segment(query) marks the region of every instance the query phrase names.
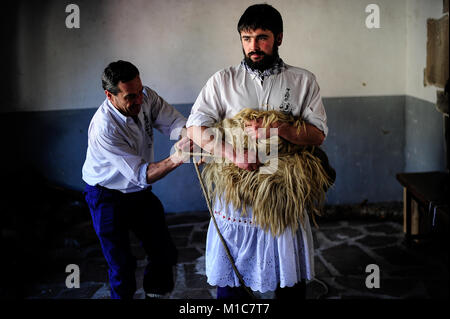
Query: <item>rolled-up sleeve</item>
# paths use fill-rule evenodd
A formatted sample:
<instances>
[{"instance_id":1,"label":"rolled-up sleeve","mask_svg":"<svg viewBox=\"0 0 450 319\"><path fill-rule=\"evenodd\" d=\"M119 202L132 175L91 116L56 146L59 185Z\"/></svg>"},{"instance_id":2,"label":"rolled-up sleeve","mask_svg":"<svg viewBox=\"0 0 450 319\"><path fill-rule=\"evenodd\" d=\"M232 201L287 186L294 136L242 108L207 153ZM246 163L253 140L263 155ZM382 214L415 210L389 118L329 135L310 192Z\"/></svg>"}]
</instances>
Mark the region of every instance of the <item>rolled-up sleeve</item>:
<instances>
[{"instance_id":1,"label":"rolled-up sleeve","mask_svg":"<svg viewBox=\"0 0 450 319\"><path fill-rule=\"evenodd\" d=\"M151 185L147 183L146 172L148 164L142 157L137 154L135 150L130 147L126 142L119 137L114 135L112 132L101 132L95 135L95 137L91 139L91 143L95 146L96 151L100 152L103 158L119 171L121 175L122 175L133 184L143 189Z\"/></svg>"},{"instance_id":2,"label":"rolled-up sleeve","mask_svg":"<svg viewBox=\"0 0 450 319\"><path fill-rule=\"evenodd\" d=\"M222 104L220 98L220 89L221 85L218 81L218 73L209 79L201 91L194 104L192 108L191 113L187 120L186 127L197 126L202 126L211 127L223 117Z\"/></svg>"},{"instance_id":3,"label":"rolled-up sleeve","mask_svg":"<svg viewBox=\"0 0 450 319\"><path fill-rule=\"evenodd\" d=\"M147 87L147 93L151 100L151 109L153 120L154 118L153 127L155 128L165 135L170 137L172 139L177 139L181 133L181 129L185 126L186 122L186 118L178 111L155 92Z\"/></svg>"},{"instance_id":4,"label":"rolled-up sleeve","mask_svg":"<svg viewBox=\"0 0 450 319\"><path fill-rule=\"evenodd\" d=\"M326 138L328 134L327 118L325 110L320 93L320 89L315 79L312 82L305 100L305 107L303 108L302 117L306 122L315 126L323 132Z\"/></svg>"}]
</instances>

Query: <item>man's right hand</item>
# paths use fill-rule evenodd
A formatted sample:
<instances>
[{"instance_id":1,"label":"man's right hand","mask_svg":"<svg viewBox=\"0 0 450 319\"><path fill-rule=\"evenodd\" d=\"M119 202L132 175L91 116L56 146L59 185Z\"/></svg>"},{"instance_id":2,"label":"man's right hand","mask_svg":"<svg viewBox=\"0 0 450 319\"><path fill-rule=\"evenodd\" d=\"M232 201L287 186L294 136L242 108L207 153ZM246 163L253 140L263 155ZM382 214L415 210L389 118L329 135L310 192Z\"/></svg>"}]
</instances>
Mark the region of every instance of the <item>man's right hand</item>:
<instances>
[{"instance_id":1,"label":"man's right hand","mask_svg":"<svg viewBox=\"0 0 450 319\"><path fill-rule=\"evenodd\" d=\"M189 161L190 155L190 154L193 150L193 141L191 141L188 137L184 136L177 143L176 141L175 148L176 152L173 153L170 157L173 162L177 164L185 163Z\"/></svg>"},{"instance_id":2,"label":"man's right hand","mask_svg":"<svg viewBox=\"0 0 450 319\"><path fill-rule=\"evenodd\" d=\"M234 164L238 167L249 171L253 171L257 169L263 164L259 162L259 161L255 152L248 150L244 150L243 154L237 152L232 160Z\"/></svg>"},{"instance_id":3,"label":"man's right hand","mask_svg":"<svg viewBox=\"0 0 450 319\"><path fill-rule=\"evenodd\" d=\"M212 143L214 140L213 134L203 134L209 127L201 126L192 126L187 129L188 137L192 139L195 143L207 152L211 153L217 156L226 158L240 168L250 171L256 170L262 164L258 161L256 153L252 151L244 150L242 154L234 151L232 146L226 142L221 142L218 147L216 143Z\"/></svg>"}]
</instances>

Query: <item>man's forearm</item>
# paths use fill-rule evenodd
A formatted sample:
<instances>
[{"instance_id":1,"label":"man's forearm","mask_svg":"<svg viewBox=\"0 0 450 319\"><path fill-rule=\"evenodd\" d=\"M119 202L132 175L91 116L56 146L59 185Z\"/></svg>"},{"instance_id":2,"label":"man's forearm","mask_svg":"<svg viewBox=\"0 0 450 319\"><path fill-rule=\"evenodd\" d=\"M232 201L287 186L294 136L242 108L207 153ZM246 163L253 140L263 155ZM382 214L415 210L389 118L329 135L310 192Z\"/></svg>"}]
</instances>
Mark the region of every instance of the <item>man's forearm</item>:
<instances>
[{"instance_id":1,"label":"man's forearm","mask_svg":"<svg viewBox=\"0 0 450 319\"><path fill-rule=\"evenodd\" d=\"M231 160L235 155L233 149L231 145L221 140L215 138L213 134L207 134L206 130L210 129L209 127L201 126L192 126L187 129L187 136L196 144L202 149L209 153L219 156L227 158Z\"/></svg>"},{"instance_id":2,"label":"man's forearm","mask_svg":"<svg viewBox=\"0 0 450 319\"><path fill-rule=\"evenodd\" d=\"M191 140L187 137L181 137L179 141L175 145L175 151L167 158L159 162L154 163L150 163L147 167L146 176L147 183L150 184L157 181L165 176L170 172L185 162L189 159L189 153L192 152L192 144Z\"/></svg>"},{"instance_id":3,"label":"man's forearm","mask_svg":"<svg viewBox=\"0 0 450 319\"><path fill-rule=\"evenodd\" d=\"M225 141L220 137L215 136L215 131L207 132L208 127L201 126L195 126L188 128L187 133L188 137L204 150L216 156L224 158L232 162L240 168L251 171L257 169L261 164L258 160L255 152L247 150L245 150L241 153L235 150L231 144Z\"/></svg>"},{"instance_id":4,"label":"man's forearm","mask_svg":"<svg viewBox=\"0 0 450 319\"><path fill-rule=\"evenodd\" d=\"M299 145L305 146L312 145L318 146L322 144L325 138L325 136L322 131L313 125L305 123L305 126L301 128L300 133L298 133L297 128L293 126L286 123L282 123L278 128L278 135L281 137L294 144Z\"/></svg>"},{"instance_id":5,"label":"man's forearm","mask_svg":"<svg viewBox=\"0 0 450 319\"><path fill-rule=\"evenodd\" d=\"M147 183L149 184L153 183L167 175L170 172L179 166L183 163L182 161L178 162L174 161L172 157L169 157L159 162L151 163L148 165L146 173L147 177Z\"/></svg>"}]
</instances>

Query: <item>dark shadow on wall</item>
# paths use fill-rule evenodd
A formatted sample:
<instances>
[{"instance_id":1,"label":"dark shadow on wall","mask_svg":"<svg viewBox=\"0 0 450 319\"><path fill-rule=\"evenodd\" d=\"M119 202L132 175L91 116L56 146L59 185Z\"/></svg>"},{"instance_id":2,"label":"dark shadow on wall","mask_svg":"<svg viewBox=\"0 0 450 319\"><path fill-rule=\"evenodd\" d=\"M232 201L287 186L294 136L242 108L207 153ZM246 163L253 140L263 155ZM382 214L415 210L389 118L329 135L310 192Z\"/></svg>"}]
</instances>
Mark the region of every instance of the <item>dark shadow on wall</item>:
<instances>
[{"instance_id":1,"label":"dark shadow on wall","mask_svg":"<svg viewBox=\"0 0 450 319\"><path fill-rule=\"evenodd\" d=\"M0 15L1 36L3 45L0 55L1 56L2 74L0 81L3 92L8 94L2 94L2 106L11 105L18 99L17 90L17 77L15 76L18 72L17 58L18 32L19 28L18 24L20 5L20 1L13 1L2 4L2 9Z\"/></svg>"},{"instance_id":2,"label":"dark shadow on wall","mask_svg":"<svg viewBox=\"0 0 450 319\"><path fill-rule=\"evenodd\" d=\"M8 183L1 183L0 190L2 197L0 233L0 249L2 256L2 261L0 265L0 299L21 299L27 296L29 284L38 278L46 278L48 274L56 272L64 275L65 265L55 264L53 260L55 256L61 258L67 248L78 243L69 242L70 238L66 233L73 226L82 223L87 223L91 220L89 211L81 193L53 185L26 162L18 162L18 168L12 167L4 174Z\"/></svg>"}]
</instances>

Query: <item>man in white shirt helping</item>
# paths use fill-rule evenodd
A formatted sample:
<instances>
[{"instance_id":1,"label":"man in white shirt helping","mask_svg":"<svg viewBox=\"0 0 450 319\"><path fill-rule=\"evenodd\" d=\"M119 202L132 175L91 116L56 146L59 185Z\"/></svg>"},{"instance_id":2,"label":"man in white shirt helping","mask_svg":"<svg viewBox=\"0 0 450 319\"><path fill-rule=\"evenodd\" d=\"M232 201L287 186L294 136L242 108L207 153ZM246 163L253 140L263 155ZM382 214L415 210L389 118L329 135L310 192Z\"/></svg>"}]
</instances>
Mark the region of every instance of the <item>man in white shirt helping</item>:
<instances>
[{"instance_id":1,"label":"man in white shirt helping","mask_svg":"<svg viewBox=\"0 0 450 319\"><path fill-rule=\"evenodd\" d=\"M136 289L136 260L131 251L129 239L129 230L133 231L142 244L148 257L148 263L145 270L143 285L147 297L156 297L169 293L174 288L172 267L177 262L177 251L171 239L165 220L163 207L160 201L151 191L151 185L182 164L185 159L175 153L160 162L154 162L153 147L153 127L173 139L177 139L187 120L152 90L142 85L138 70L132 63L120 60L107 65L102 76L102 85L106 95L106 99L93 116L88 131L88 144L86 160L82 169L82 178L86 182L85 197L91 212L94 227L101 244L102 250L108 265L112 299L132 299ZM177 142L180 148L189 148L190 142L188 138L184 138Z\"/></svg>"},{"instance_id":2,"label":"man in white shirt helping","mask_svg":"<svg viewBox=\"0 0 450 319\"><path fill-rule=\"evenodd\" d=\"M278 50L283 38L283 24L281 15L275 8L266 4L259 4L248 7L238 22L238 29L244 54L244 58L240 64L222 70L214 74L207 82L194 104L187 122L188 136L198 145L206 151L226 158L242 169L256 170L261 164L251 150L234 150L225 141L218 147L210 134L203 134L214 124L226 118L231 118L244 108L249 108L263 111L272 110L284 112L305 121L305 129L298 133L297 128L286 123L280 125L276 121L274 127L278 129L278 136L298 145L321 145L328 132L326 115L315 76L310 71L285 64L278 54ZM276 237L266 234L263 229L250 222L241 223L241 211L217 201L213 210L223 218L216 218L218 224L233 256L236 266L243 278L246 286L255 291L265 292L274 290L276 298L305 298L305 282L314 278L314 263L313 242L309 221L294 234L287 231ZM206 273L209 284L217 286L217 298L244 298L248 296L234 273L215 228L210 223L206 245ZM246 122L246 131L250 136L257 138L263 123L256 121ZM251 212L247 212L246 219L251 220Z\"/></svg>"}]
</instances>

